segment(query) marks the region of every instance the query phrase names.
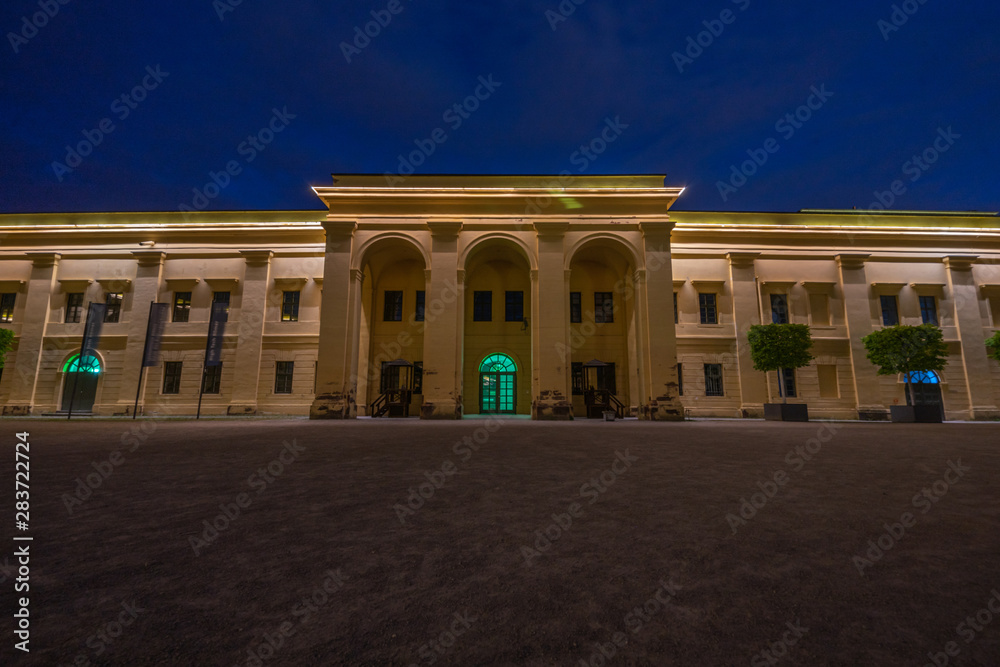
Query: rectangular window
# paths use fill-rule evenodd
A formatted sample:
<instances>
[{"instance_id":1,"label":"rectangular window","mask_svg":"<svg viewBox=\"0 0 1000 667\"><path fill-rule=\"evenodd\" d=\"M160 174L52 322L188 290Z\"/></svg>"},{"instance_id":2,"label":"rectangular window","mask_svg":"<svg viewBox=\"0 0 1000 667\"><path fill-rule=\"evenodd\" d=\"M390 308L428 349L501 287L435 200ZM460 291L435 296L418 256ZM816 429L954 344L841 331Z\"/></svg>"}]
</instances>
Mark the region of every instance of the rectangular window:
<instances>
[{"instance_id":1,"label":"rectangular window","mask_svg":"<svg viewBox=\"0 0 1000 667\"><path fill-rule=\"evenodd\" d=\"M614 313L613 292L595 292L595 323L613 323L614 319Z\"/></svg>"},{"instance_id":2,"label":"rectangular window","mask_svg":"<svg viewBox=\"0 0 1000 667\"><path fill-rule=\"evenodd\" d=\"M582 303L581 292L570 292L570 319L571 323L582 323Z\"/></svg>"},{"instance_id":3,"label":"rectangular window","mask_svg":"<svg viewBox=\"0 0 1000 667\"><path fill-rule=\"evenodd\" d=\"M403 305L403 291L384 290L384 302L383 321L389 322L394 321L402 321Z\"/></svg>"},{"instance_id":4,"label":"rectangular window","mask_svg":"<svg viewBox=\"0 0 1000 667\"><path fill-rule=\"evenodd\" d=\"M274 394L292 394L292 387L294 371L294 361L278 361L276 364L275 387Z\"/></svg>"},{"instance_id":5,"label":"rectangular window","mask_svg":"<svg viewBox=\"0 0 1000 667\"><path fill-rule=\"evenodd\" d=\"M473 321L484 322L492 321L492 291L475 291L473 297Z\"/></svg>"},{"instance_id":6,"label":"rectangular window","mask_svg":"<svg viewBox=\"0 0 1000 667\"><path fill-rule=\"evenodd\" d=\"M422 360L414 363L413 372L413 388L412 390L414 394L422 394L422 389L423 367Z\"/></svg>"},{"instance_id":7,"label":"rectangular window","mask_svg":"<svg viewBox=\"0 0 1000 667\"><path fill-rule=\"evenodd\" d=\"M285 322L297 322L299 314L300 291L283 291L281 320Z\"/></svg>"},{"instance_id":8,"label":"rectangular window","mask_svg":"<svg viewBox=\"0 0 1000 667\"><path fill-rule=\"evenodd\" d=\"M996 295L991 295L989 298L990 309L992 320L992 324L994 328L1000 328L1000 296Z\"/></svg>"},{"instance_id":9,"label":"rectangular window","mask_svg":"<svg viewBox=\"0 0 1000 667\"><path fill-rule=\"evenodd\" d=\"M425 321L425 291L416 291L415 321L420 322Z\"/></svg>"},{"instance_id":10,"label":"rectangular window","mask_svg":"<svg viewBox=\"0 0 1000 667\"><path fill-rule=\"evenodd\" d=\"M718 324L718 315L716 299L716 294L712 293L699 293L700 318L701 324Z\"/></svg>"},{"instance_id":11,"label":"rectangular window","mask_svg":"<svg viewBox=\"0 0 1000 667\"><path fill-rule=\"evenodd\" d=\"M80 323L83 311L84 293L69 293L67 296L67 302L64 323Z\"/></svg>"},{"instance_id":12,"label":"rectangular window","mask_svg":"<svg viewBox=\"0 0 1000 667\"><path fill-rule=\"evenodd\" d=\"M222 365L205 367L203 377L203 393L208 394L220 394L220 389Z\"/></svg>"},{"instance_id":13,"label":"rectangular window","mask_svg":"<svg viewBox=\"0 0 1000 667\"><path fill-rule=\"evenodd\" d=\"M163 390L162 391L163 394L179 394L182 365L182 362L164 362Z\"/></svg>"},{"instance_id":14,"label":"rectangular window","mask_svg":"<svg viewBox=\"0 0 1000 667\"><path fill-rule=\"evenodd\" d=\"M919 301L921 312L922 322L925 324L929 324L938 325L938 320L936 302L936 298L933 296L920 296Z\"/></svg>"},{"instance_id":15,"label":"rectangular window","mask_svg":"<svg viewBox=\"0 0 1000 667\"><path fill-rule=\"evenodd\" d=\"M584 395L584 379L583 362L571 362L572 395Z\"/></svg>"},{"instance_id":16,"label":"rectangular window","mask_svg":"<svg viewBox=\"0 0 1000 667\"><path fill-rule=\"evenodd\" d=\"M722 372L722 364L704 364L705 388L706 396L724 396Z\"/></svg>"},{"instance_id":17,"label":"rectangular window","mask_svg":"<svg viewBox=\"0 0 1000 667\"><path fill-rule=\"evenodd\" d=\"M898 307L897 297L893 295L882 295L880 298L883 326L895 326L899 324Z\"/></svg>"},{"instance_id":18,"label":"rectangular window","mask_svg":"<svg viewBox=\"0 0 1000 667\"><path fill-rule=\"evenodd\" d=\"M231 293L228 291L217 291L213 293L212 304L221 303L225 304L225 310L228 314L231 301Z\"/></svg>"},{"instance_id":19,"label":"rectangular window","mask_svg":"<svg viewBox=\"0 0 1000 667\"><path fill-rule=\"evenodd\" d=\"M4 293L0 298L0 322L12 322L13 318L14 308L16 300L16 293Z\"/></svg>"},{"instance_id":20,"label":"rectangular window","mask_svg":"<svg viewBox=\"0 0 1000 667\"><path fill-rule=\"evenodd\" d=\"M825 294L809 294L809 302L813 326L829 326L830 322L829 295Z\"/></svg>"},{"instance_id":21,"label":"rectangular window","mask_svg":"<svg viewBox=\"0 0 1000 667\"><path fill-rule=\"evenodd\" d=\"M191 292L175 292L174 297L172 319L173 322L188 322L191 306Z\"/></svg>"},{"instance_id":22,"label":"rectangular window","mask_svg":"<svg viewBox=\"0 0 1000 667\"><path fill-rule=\"evenodd\" d=\"M677 366L678 388L678 392L679 396L683 396L683 364L678 362Z\"/></svg>"},{"instance_id":23,"label":"rectangular window","mask_svg":"<svg viewBox=\"0 0 1000 667\"><path fill-rule=\"evenodd\" d=\"M523 291L505 291L505 321L510 322L522 322L524 319L524 296Z\"/></svg>"},{"instance_id":24,"label":"rectangular window","mask_svg":"<svg viewBox=\"0 0 1000 667\"><path fill-rule=\"evenodd\" d=\"M784 324L789 322L787 302L787 295L783 294L770 294L772 317L772 322L778 324Z\"/></svg>"},{"instance_id":25,"label":"rectangular window","mask_svg":"<svg viewBox=\"0 0 1000 667\"><path fill-rule=\"evenodd\" d=\"M840 398L837 369L836 365L817 365L820 395L821 398Z\"/></svg>"},{"instance_id":26,"label":"rectangular window","mask_svg":"<svg viewBox=\"0 0 1000 667\"><path fill-rule=\"evenodd\" d=\"M783 389L785 397L796 397L796 387L795 370L790 368L785 368L783 371L783 377L784 385Z\"/></svg>"},{"instance_id":27,"label":"rectangular window","mask_svg":"<svg viewBox=\"0 0 1000 667\"><path fill-rule=\"evenodd\" d=\"M675 325L679 323L678 298L678 293L674 291L673 296L673 311Z\"/></svg>"},{"instance_id":28,"label":"rectangular window","mask_svg":"<svg viewBox=\"0 0 1000 667\"><path fill-rule=\"evenodd\" d=\"M120 317L124 294L119 292L114 294L110 292L106 294L106 304L107 308L104 321L106 323L116 323L120 321Z\"/></svg>"},{"instance_id":29,"label":"rectangular window","mask_svg":"<svg viewBox=\"0 0 1000 667\"><path fill-rule=\"evenodd\" d=\"M389 366L388 362L382 361L381 366L380 387L379 394L392 390L400 389L400 366Z\"/></svg>"}]
</instances>

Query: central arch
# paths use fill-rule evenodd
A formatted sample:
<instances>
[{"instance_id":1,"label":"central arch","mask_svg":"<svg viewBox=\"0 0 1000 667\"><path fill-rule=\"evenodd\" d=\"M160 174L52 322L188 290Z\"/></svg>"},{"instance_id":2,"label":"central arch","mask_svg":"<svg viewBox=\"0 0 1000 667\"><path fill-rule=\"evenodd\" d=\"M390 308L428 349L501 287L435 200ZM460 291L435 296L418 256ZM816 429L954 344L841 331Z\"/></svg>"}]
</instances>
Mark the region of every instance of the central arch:
<instances>
[{"instance_id":1,"label":"central arch","mask_svg":"<svg viewBox=\"0 0 1000 667\"><path fill-rule=\"evenodd\" d=\"M479 366L480 408L480 414L496 413L501 414L516 414L516 404L517 384L516 380L517 368L516 364L508 355L498 353L487 356Z\"/></svg>"},{"instance_id":2,"label":"central arch","mask_svg":"<svg viewBox=\"0 0 1000 667\"><path fill-rule=\"evenodd\" d=\"M72 401L74 412L85 413L92 411L96 398L98 382L102 373L102 367L99 359L94 356L87 356L81 359L79 354L75 354L67 360L62 369L63 377L63 387L61 405L62 410L67 411Z\"/></svg>"}]
</instances>

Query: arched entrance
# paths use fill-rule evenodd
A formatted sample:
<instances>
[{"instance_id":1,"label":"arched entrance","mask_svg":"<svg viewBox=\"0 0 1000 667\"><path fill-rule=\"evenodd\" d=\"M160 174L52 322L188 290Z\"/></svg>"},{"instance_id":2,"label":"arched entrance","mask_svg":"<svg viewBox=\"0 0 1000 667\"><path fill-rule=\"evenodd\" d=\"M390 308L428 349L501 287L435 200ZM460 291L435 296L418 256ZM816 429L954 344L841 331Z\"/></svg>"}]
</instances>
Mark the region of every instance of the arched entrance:
<instances>
[{"instance_id":1,"label":"arched entrance","mask_svg":"<svg viewBox=\"0 0 1000 667\"><path fill-rule=\"evenodd\" d=\"M909 374L909 381L913 393L912 402L909 393L907 393L907 405L935 405L943 408L943 402L939 376L934 371L914 371Z\"/></svg>"},{"instance_id":2,"label":"arched entrance","mask_svg":"<svg viewBox=\"0 0 1000 667\"><path fill-rule=\"evenodd\" d=\"M509 414L516 414L516 376L517 368L515 363L509 356L502 354L491 354L484 359L479 368L480 382L480 413Z\"/></svg>"},{"instance_id":3,"label":"arched entrance","mask_svg":"<svg viewBox=\"0 0 1000 667\"><path fill-rule=\"evenodd\" d=\"M93 356L84 357L82 363L78 354L70 358L63 367L64 379L61 407L62 410L68 411L73 393L75 388L75 397L72 401L74 412L91 412L96 398L97 385L102 371L99 359Z\"/></svg>"}]
</instances>

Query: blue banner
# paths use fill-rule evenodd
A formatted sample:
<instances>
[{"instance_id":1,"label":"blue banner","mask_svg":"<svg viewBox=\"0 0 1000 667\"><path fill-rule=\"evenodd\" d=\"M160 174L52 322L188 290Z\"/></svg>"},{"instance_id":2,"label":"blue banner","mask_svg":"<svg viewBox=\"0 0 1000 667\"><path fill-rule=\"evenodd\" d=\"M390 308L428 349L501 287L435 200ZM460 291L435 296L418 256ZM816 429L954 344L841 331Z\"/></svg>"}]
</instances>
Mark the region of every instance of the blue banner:
<instances>
[{"instance_id":1,"label":"blue banner","mask_svg":"<svg viewBox=\"0 0 1000 667\"><path fill-rule=\"evenodd\" d=\"M107 305L98 303L91 302L89 305L88 313L84 331L83 341L81 347L81 366L86 358L96 356L96 352L99 342L102 328L107 312Z\"/></svg>"},{"instance_id":2,"label":"blue banner","mask_svg":"<svg viewBox=\"0 0 1000 667\"><path fill-rule=\"evenodd\" d=\"M144 361L143 367L154 367L159 365L160 354L162 339L169 312L169 303L152 303L149 316L143 357Z\"/></svg>"},{"instance_id":3,"label":"blue banner","mask_svg":"<svg viewBox=\"0 0 1000 667\"><path fill-rule=\"evenodd\" d=\"M212 307L207 345L205 367L218 366L222 365L222 352L225 327L228 320L228 304L224 303L213 303Z\"/></svg>"}]
</instances>

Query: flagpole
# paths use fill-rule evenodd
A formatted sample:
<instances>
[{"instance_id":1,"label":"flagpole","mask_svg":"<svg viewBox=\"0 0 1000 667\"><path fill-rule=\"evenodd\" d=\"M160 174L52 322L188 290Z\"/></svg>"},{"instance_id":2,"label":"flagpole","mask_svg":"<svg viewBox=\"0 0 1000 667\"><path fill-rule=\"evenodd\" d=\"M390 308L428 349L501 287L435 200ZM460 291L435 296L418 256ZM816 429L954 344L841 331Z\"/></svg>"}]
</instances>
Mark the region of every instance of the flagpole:
<instances>
[{"instance_id":1,"label":"flagpole","mask_svg":"<svg viewBox=\"0 0 1000 667\"><path fill-rule=\"evenodd\" d=\"M154 301L151 301L149 316L147 323L147 327L143 350L142 360L140 368L140 372L133 411L133 420L135 420L137 416L137 410L147 358L148 339L150 331L150 326L152 322Z\"/></svg>"}]
</instances>

